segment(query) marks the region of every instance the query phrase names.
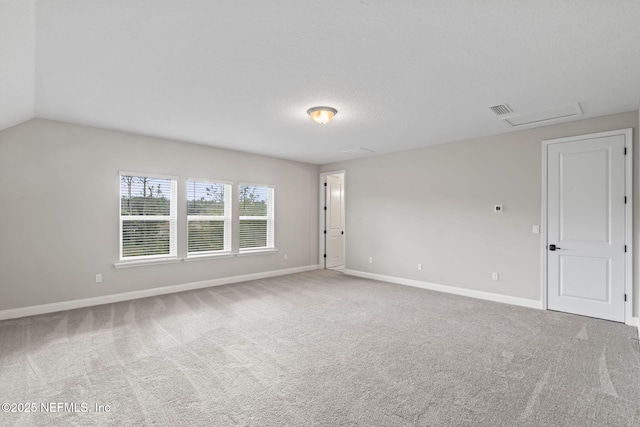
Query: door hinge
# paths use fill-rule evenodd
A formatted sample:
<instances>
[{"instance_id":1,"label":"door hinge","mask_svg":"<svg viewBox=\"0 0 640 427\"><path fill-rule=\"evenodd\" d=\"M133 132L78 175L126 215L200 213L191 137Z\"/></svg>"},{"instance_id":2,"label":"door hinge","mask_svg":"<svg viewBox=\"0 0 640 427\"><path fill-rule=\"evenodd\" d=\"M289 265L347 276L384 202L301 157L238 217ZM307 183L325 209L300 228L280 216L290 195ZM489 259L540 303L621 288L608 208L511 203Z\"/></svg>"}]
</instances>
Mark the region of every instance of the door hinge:
<instances>
[{"instance_id":1,"label":"door hinge","mask_svg":"<svg viewBox=\"0 0 640 427\"><path fill-rule=\"evenodd\" d=\"M325 188L327 185L326 181L324 184ZM626 148L625 149L626 151Z\"/></svg>"},{"instance_id":2,"label":"door hinge","mask_svg":"<svg viewBox=\"0 0 640 427\"><path fill-rule=\"evenodd\" d=\"M624 251L626 254L627 250L627 245L625 245L624 247Z\"/></svg>"},{"instance_id":3,"label":"door hinge","mask_svg":"<svg viewBox=\"0 0 640 427\"><path fill-rule=\"evenodd\" d=\"M627 155L627 147L625 147L624 150L624 155Z\"/></svg>"},{"instance_id":4,"label":"door hinge","mask_svg":"<svg viewBox=\"0 0 640 427\"><path fill-rule=\"evenodd\" d=\"M326 205L324 208L325 212L327 209Z\"/></svg>"},{"instance_id":5,"label":"door hinge","mask_svg":"<svg viewBox=\"0 0 640 427\"><path fill-rule=\"evenodd\" d=\"M326 256L328 255L324 254L324 258L328 257Z\"/></svg>"},{"instance_id":6,"label":"door hinge","mask_svg":"<svg viewBox=\"0 0 640 427\"><path fill-rule=\"evenodd\" d=\"M624 199L624 203L627 204L627 196L625 196Z\"/></svg>"},{"instance_id":7,"label":"door hinge","mask_svg":"<svg viewBox=\"0 0 640 427\"><path fill-rule=\"evenodd\" d=\"M625 294L624 296L624 300L626 303L627 299L627 294Z\"/></svg>"},{"instance_id":8,"label":"door hinge","mask_svg":"<svg viewBox=\"0 0 640 427\"><path fill-rule=\"evenodd\" d=\"M327 234L327 232L328 231L324 230L324 234Z\"/></svg>"}]
</instances>

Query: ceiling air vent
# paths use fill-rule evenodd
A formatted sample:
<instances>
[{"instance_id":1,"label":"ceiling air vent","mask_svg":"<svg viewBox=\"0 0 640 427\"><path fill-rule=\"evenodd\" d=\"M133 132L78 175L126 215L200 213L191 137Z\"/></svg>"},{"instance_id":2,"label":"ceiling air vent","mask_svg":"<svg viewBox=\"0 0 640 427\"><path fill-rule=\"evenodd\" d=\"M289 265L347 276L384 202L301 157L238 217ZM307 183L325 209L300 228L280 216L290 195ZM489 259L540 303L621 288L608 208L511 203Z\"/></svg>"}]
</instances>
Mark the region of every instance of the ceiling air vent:
<instances>
[{"instance_id":1,"label":"ceiling air vent","mask_svg":"<svg viewBox=\"0 0 640 427\"><path fill-rule=\"evenodd\" d=\"M373 153L374 151L369 149L358 147L359 148L355 148L342 151L342 153L348 154L351 155L365 155Z\"/></svg>"},{"instance_id":2,"label":"ceiling air vent","mask_svg":"<svg viewBox=\"0 0 640 427\"><path fill-rule=\"evenodd\" d=\"M568 121L573 120L584 114L579 103L571 104L552 108L531 113L517 114L498 115L498 119L510 127L514 128L521 127L530 127L541 126L562 121ZM491 107L493 111L496 107Z\"/></svg>"},{"instance_id":3,"label":"ceiling air vent","mask_svg":"<svg viewBox=\"0 0 640 427\"><path fill-rule=\"evenodd\" d=\"M489 108L498 116L502 116L504 115L513 113L513 112L510 107L506 104L499 104L501 105L496 105Z\"/></svg>"}]
</instances>

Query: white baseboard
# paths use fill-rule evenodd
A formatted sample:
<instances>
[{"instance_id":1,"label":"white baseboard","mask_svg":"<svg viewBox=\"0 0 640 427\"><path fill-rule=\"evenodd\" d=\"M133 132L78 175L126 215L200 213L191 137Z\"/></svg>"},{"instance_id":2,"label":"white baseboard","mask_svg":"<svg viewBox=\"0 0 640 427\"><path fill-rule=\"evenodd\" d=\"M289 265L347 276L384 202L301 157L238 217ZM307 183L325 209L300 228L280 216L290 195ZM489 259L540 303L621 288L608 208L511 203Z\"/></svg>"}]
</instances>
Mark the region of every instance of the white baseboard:
<instances>
[{"instance_id":1,"label":"white baseboard","mask_svg":"<svg viewBox=\"0 0 640 427\"><path fill-rule=\"evenodd\" d=\"M344 274L377 280L442 292L480 299L526 307L530 308L541 309L543 308L541 301L504 295L479 291L432 283L372 273L345 269Z\"/></svg>"},{"instance_id":2,"label":"white baseboard","mask_svg":"<svg viewBox=\"0 0 640 427\"><path fill-rule=\"evenodd\" d=\"M314 270L318 269L320 265L310 265L307 266L249 274L208 280L141 290L103 296L59 302L47 304L3 310L0 310L0 320L11 319L87 307L131 300L198 289L260 279L285 275Z\"/></svg>"},{"instance_id":3,"label":"white baseboard","mask_svg":"<svg viewBox=\"0 0 640 427\"><path fill-rule=\"evenodd\" d=\"M638 337L640 340L640 317L632 317L629 323L627 323L628 325L636 327L638 332Z\"/></svg>"}]
</instances>

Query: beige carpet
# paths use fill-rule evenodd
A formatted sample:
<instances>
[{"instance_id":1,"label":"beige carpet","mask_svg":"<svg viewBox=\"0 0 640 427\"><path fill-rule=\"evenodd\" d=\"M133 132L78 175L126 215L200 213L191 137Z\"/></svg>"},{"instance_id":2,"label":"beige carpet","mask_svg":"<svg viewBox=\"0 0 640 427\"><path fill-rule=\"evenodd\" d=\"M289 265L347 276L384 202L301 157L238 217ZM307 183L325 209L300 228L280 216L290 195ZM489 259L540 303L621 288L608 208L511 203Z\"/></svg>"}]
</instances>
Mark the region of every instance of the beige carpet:
<instances>
[{"instance_id":1,"label":"beige carpet","mask_svg":"<svg viewBox=\"0 0 640 427\"><path fill-rule=\"evenodd\" d=\"M640 426L640 356L636 329L615 323L559 313L522 308L345 276L334 271L316 271L300 274L33 317L0 322L0 402L15 403L12 409L24 411L27 403L32 413L0 412L1 426L134 425L177 426L542 426ZM96 411L96 405L109 405L109 411Z\"/></svg>"}]
</instances>

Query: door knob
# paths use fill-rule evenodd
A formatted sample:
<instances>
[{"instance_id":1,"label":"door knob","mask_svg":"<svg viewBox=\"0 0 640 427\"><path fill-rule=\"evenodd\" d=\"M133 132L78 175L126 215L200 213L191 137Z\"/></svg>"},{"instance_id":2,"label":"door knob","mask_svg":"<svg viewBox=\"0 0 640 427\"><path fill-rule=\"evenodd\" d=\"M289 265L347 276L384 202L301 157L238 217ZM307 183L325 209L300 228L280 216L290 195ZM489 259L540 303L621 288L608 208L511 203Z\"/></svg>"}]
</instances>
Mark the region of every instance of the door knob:
<instances>
[{"instance_id":1,"label":"door knob","mask_svg":"<svg viewBox=\"0 0 640 427\"><path fill-rule=\"evenodd\" d=\"M549 250L552 251L553 251L561 249L562 248L558 247L554 244L550 244L549 246Z\"/></svg>"}]
</instances>

